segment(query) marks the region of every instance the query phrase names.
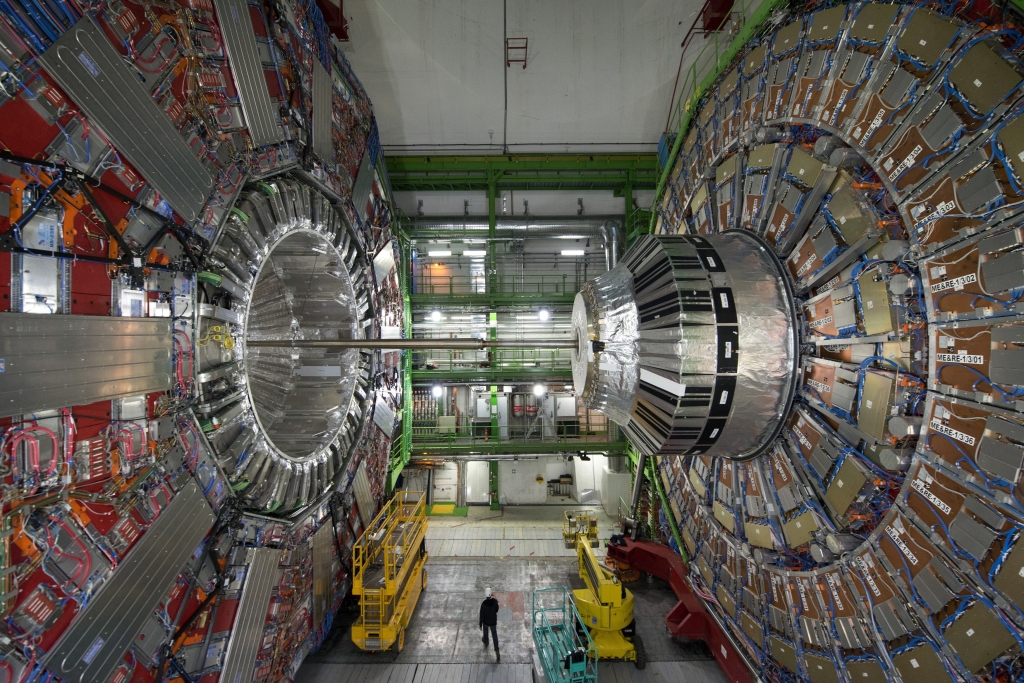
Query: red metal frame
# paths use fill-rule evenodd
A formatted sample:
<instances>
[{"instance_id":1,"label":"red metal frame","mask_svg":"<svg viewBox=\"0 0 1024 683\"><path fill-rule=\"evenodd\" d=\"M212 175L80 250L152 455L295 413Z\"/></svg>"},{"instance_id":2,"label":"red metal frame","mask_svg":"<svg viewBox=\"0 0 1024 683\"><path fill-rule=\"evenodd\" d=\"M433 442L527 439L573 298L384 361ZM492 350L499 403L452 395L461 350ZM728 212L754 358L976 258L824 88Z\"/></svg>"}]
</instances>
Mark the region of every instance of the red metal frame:
<instances>
[{"instance_id":1,"label":"red metal frame","mask_svg":"<svg viewBox=\"0 0 1024 683\"><path fill-rule=\"evenodd\" d=\"M757 683L742 657L705 608L702 602L691 590L686 580L687 568L680 556L667 547L647 541L632 541L625 539L626 546L607 544L608 556L633 568L666 580L679 600L678 604L666 616L665 623L672 636L705 642L723 671L731 683Z\"/></svg>"},{"instance_id":2,"label":"red metal frame","mask_svg":"<svg viewBox=\"0 0 1024 683\"><path fill-rule=\"evenodd\" d=\"M508 37L506 40L506 66L509 67L513 63L522 63L524 69L526 68L528 49L528 38L523 37L519 38ZM521 50L521 57L517 55L513 57L513 50L517 53Z\"/></svg>"},{"instance_id":3,"label":"red metal frame","mask_svg":"<svg viewBox=\"0 0 1024 683\"><path fill-rule=\"evenodd\" d=\"M330 0L316 0L317 5L321 11L328 27L337 38L342 41L348 41L349 39L347 20L344 15L344 0L337 0L338 4L336 5Z\"/></svg>"}]
</instances>

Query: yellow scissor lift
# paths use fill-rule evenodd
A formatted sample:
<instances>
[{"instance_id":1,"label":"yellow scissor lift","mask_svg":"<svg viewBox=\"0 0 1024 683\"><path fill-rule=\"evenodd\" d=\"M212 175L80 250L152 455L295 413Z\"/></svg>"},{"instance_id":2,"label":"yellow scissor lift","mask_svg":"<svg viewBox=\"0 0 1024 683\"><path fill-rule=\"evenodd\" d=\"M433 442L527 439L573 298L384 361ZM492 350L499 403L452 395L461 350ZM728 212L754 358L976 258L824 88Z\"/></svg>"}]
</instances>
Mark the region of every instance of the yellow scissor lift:
<instances>
[{"instance_id":1,"label":"yellow scissor lift","mask_svg":"<svg viewBox=\"0 0 1024 683\"><path fill-rule=\"evenodd\" d=\"M424 540L427 524L424 493L399 491L385 506L364 532L353 548L353 594L360 597L360 617L352 628L352 641L361 649L371 651L387 651L397 642L399 652L403 649L405 631L427 579L425 565L428 559Z\"/></svg>"}]
</instances>

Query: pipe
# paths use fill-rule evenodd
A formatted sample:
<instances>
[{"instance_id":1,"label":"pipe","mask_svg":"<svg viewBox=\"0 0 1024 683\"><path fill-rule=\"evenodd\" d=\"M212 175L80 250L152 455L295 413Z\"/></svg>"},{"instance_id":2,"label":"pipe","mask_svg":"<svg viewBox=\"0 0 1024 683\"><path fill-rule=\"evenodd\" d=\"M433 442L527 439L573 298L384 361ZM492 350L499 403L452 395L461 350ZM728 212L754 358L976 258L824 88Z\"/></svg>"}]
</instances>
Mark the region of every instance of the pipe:
<instances>
[{"instance_id":1,"label":"pipe","mask_svg":"<svg viewBox=\"0 0 1024 683\"><path fill-rule=\"evenodd\" d=\"M248 347L290 348L379 349L388 350L401 349L424 350L480 350L492 348L525 349L573 349L578 344L573 340L506 340L454 339L439 338L435 339L360 339L334 340L290 340L286 339L268 340L246 340Z\"/></svg>"},{"instance_id":2,"label":"pipe","mask_svg":"<svg viewBox=\"0 0 1024 683\"><path fill-rule=\"evenodd\" d=\"M444 462L451 461L455 462L486 461L505 461L536 460L542 457L558 457L554 454L542 455L447 455L441 456L419 455L414 455L410 456L410 463L420 464L434 462Z\"/></svg>"},{"instance_id":3,"label":"pipe","mask_svg":"<svg viewBox=\"0 0 1024 683\"><path fill-rule=\"evenodd\" d=\"M611 242L611 265L613 268L617 265L618 255L618 240L616 224L610 221L608 223L610 228Z\"/></svg>"},{"instance_id":4,"label":"pipe","mask_svg":"<svg viewBox=\"0 0 1024 683\"><path fill-rule=\"evenodd\" d=\"M524 237L594 237L601 234L601 229L609 223L619 225L622 220L622 216L607 215L603 216L567 216L563 217L507 216L499 216L496 220L496 232L499 240L511 238L520 239ZM461 237L470 236L474 239L488 239L489 223L487 217L439 216L437 217L415 217L411 219L412 229L409 236L421 239L435 237ZM482 233L478 238L477 232Z\"/></svg>"},{"instance_id":5,"label":"pipe","mask_svg":"<svg viewBox=\"0 0 1024 683\"><path fill-rule=\"evenodd\" d=\"M614 456L608 455L607 458L609 472L616 473L624 473L626 468L626 456Z\"/></svg>"},{"instance_id":6,"label":"pipe","mask_svg":"<svg viewBox=\"0 0 1024 683\"><path fill-rule=\"evenodd\" d=\"M456 507L465 507L467 503L467 466L465 461L460 461L456 463L457 467L457 480Z\"/></svg>"},{"instance_id":7,"label":"pipe","mask_svg":"<svg viewBox=\"0 0 1024 683\"><path fill-rule=\"evenodd\" d=\"M630 512L631 518L635 520L637 516L644 477L647 455L642 453L639 456L631 501Z\"/></svg>"},{"instance_id":8,"label":"pipe","mask_svg":"<svg viewBox=\"0 0 1024 683\"><path fill-rule=\"evenodd\" d=\"M609 242L606 227L607 223L599 227L599 233L602 237L606 271L611 269L612 265L609 248Z\"/></svg>"}]
</instances>

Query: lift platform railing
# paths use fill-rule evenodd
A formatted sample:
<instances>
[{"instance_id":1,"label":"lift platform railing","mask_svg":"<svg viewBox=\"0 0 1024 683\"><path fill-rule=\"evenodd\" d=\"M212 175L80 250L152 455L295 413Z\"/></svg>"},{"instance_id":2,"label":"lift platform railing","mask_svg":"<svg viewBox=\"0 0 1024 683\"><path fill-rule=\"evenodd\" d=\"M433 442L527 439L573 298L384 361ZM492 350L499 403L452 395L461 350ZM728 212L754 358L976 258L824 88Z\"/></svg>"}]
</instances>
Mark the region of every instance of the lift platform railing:
<instances>
[{"instance_id":1,"label":"lift platform railing","mask_svg":"<svg viewBox=\"0 0 1024 683\"><path fill-rule=\"evenodd\" d=\"M548 683L596 683L598 668L597 650L574 605L567 587L558 587L534 590L532 598L532 634L539 659Z\"/></svg>"}]
</instances>

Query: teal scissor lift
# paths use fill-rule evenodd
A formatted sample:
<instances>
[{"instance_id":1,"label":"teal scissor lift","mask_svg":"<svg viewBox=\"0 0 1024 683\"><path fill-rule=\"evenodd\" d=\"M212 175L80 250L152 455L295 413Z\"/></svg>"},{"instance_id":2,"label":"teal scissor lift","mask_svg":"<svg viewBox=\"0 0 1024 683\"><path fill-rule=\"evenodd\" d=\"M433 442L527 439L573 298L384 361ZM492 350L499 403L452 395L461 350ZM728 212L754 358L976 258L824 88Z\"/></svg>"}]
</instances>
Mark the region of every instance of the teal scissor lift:
<instances>
[{"instance_id":1,"label":"teal scissor lift","mask_svg":"<svg viewBox=\"0 0 1024 683\"><path fill-rule=\"evenodd\" d=\"M596 683L598 679L597 671L598 665L597 652L588 630L584 627L567 588L559 586L551 588L534 590L532 600L532 633L539 659L548 683Z\"/></svg>"}]
</instances>

